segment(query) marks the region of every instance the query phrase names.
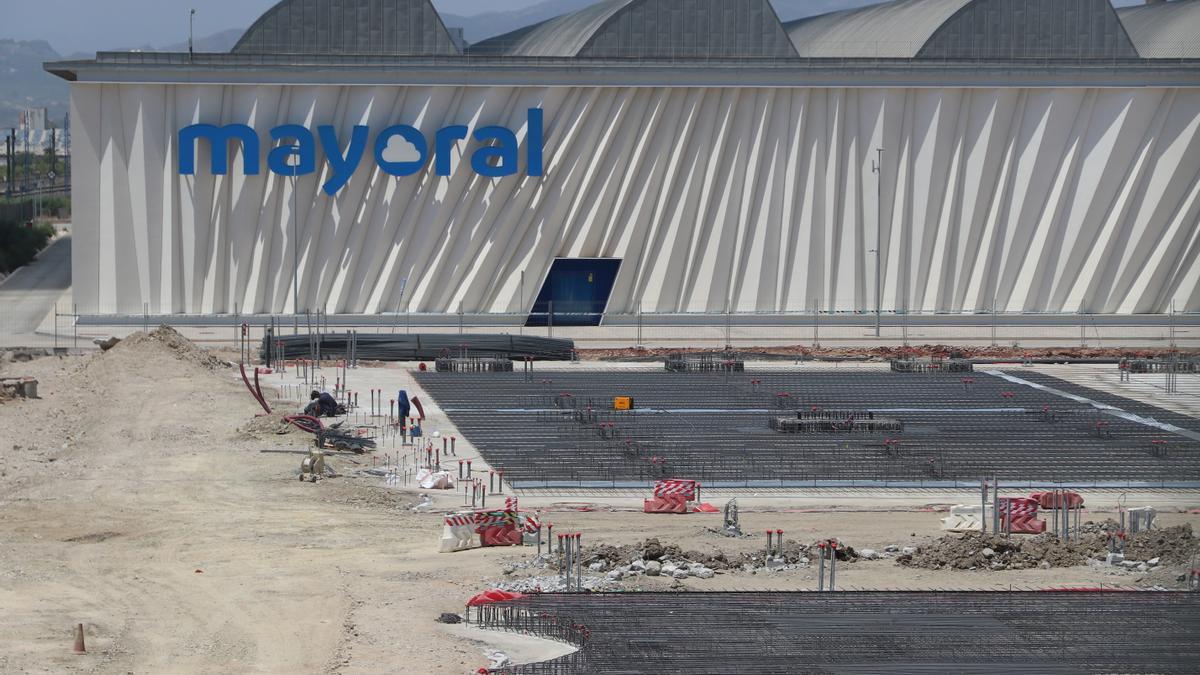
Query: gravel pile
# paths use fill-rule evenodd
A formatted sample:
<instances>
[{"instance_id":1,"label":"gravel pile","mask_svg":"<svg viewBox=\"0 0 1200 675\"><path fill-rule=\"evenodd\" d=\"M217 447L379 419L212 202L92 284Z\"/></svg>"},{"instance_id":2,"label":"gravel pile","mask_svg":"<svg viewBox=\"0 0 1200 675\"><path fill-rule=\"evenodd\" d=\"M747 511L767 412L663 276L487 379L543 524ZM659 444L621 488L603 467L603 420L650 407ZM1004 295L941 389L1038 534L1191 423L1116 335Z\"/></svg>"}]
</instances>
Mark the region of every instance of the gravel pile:
<instances>
[{"instance_id":1,"label":"gravel pile","mask_svg":"<svg viewBox=\"0 0 1200 675\"><path fill-rule=\"evenodd\" d=\"M561 576L555 575L551 576L536 576L517 579L508 579L495 582L491 587L506 591L522 593L544 593L563 592L568 591ZM584 591L594 591L598 592L618 590L615 584L605 577L584 575L582 582ZM575 588L575 581L572 577L571 591Z\"/></svg>"}]
</instances>

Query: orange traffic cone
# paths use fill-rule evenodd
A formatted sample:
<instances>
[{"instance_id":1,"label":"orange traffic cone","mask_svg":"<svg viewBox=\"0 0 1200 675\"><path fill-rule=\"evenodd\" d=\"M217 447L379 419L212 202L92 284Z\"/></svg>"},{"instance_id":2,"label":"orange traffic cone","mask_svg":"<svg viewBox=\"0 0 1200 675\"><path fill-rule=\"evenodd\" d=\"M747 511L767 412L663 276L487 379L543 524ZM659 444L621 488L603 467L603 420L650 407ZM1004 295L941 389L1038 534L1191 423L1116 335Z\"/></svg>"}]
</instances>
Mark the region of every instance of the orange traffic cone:
<instances>
[{"instance_id":1,"label":"orange traffic cone","mask_svg":"<svg viewBox=\"0 0 1200 675\"><path fill-rule=\"evenodd\" d=\"M83 623L78 623L75 629L75 635L73 653L79 655L86 654L86 652Z\"/></svg>"}]
</instances>

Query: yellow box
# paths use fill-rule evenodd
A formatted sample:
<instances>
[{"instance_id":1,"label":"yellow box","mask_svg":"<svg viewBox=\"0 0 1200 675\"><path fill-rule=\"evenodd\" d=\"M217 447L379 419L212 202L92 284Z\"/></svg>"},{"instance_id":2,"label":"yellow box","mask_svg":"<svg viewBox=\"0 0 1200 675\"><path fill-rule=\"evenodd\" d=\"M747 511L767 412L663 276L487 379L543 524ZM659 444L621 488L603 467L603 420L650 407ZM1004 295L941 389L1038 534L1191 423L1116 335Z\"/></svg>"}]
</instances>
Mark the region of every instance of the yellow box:
<instances>
[{"instance_id":1,"label":"yellow box","mask_svg":"<svg viewBox=\"0 0 1200 675\"><path fill-rule=\"evenodd\" d=\"M633 398L628 396L620 396L613 399L613 406L614 410L631 410L633 407Z\"/></svg>"}]
</instances>

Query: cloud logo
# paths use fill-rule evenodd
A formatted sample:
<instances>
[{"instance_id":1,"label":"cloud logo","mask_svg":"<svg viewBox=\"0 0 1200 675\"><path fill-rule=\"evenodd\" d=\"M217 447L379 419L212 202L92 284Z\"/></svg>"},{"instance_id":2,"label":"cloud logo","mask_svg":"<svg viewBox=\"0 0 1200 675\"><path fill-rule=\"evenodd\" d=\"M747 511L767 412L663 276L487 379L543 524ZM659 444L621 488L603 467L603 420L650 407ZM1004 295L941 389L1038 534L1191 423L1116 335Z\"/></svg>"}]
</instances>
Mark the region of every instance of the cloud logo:
<instances>
[{"instance_id":1,"label":"cloud logo","mask_svg":"<svg viewBox=\"0 0 1200 675\"><path fill-rule=\"evenodd\" d=\"M420 151L415 144L400 135L393 135L388 138L386 146L381 153L381 157L384 161L392 163L409 163L420 162L424 159Z\"/></svg>"},{"instance_id":2,"label":"cloud logo","mask_svg":"<svg viewBox=\"0 0 1200 675\"><path fill-rule=\"evenodd\" d=\"M407 176L416 174L424 168L429 154L428 142L422 133L416 128L405 125L396 125L383 130L376 139L375 152L377 163L384 172L394 176Z\"/></svg>"}]
</instances>

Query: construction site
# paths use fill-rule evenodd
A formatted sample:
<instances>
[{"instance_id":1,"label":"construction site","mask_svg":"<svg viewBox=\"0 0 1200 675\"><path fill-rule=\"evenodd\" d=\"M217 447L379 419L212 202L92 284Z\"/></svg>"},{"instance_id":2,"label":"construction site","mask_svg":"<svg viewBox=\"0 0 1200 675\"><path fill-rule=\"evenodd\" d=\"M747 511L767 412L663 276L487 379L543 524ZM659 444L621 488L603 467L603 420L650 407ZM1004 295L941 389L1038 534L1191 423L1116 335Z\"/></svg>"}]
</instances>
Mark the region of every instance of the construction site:
<instances>
[{"instance_id":1,"label":"construction site","mask_svg":"<svg viewBox=\"0 0 1200 675\"><path fill-rule=\"evenodd\" d=\"M887 359L869 354L824 359L736 352L677 352L627 359L575 350L570 341L529 336L307 333L200 345L166 326L105 341L94 350L46 355L11 349L0 366L2 457L0 670L535 673L1014 672L1195 672L1200 663L1194 628L1200 617L1200 398L1198 352L1186 348L1108 358L983 357L916 347Z\"/></svg>"},{"instance_id":2,"label":"construction site","mask_svg":"<svg viewBox=\"0 0 1200 675\"><path fill-rule=\"evenodd\" d=\"M95 44L172 45L36 58L70 103L70 220L19 225L47 245L0 280L0 673L208 673L725 675L747 673L1200 673L1200 40L1200 0L279 0L184 5L134 0L115 17L131 24L168 11L171 28ZM192 35L195 22L222 29L220 42Z\"/></svg>"}]
</instances>

